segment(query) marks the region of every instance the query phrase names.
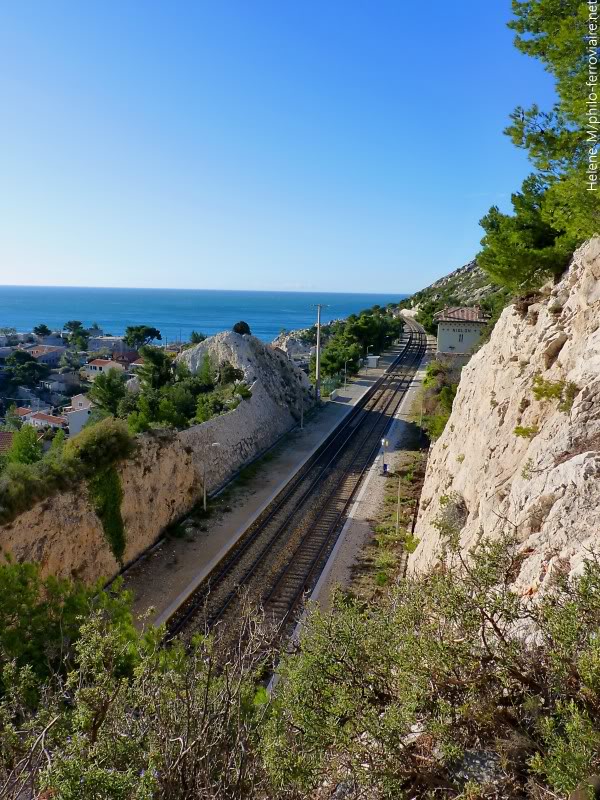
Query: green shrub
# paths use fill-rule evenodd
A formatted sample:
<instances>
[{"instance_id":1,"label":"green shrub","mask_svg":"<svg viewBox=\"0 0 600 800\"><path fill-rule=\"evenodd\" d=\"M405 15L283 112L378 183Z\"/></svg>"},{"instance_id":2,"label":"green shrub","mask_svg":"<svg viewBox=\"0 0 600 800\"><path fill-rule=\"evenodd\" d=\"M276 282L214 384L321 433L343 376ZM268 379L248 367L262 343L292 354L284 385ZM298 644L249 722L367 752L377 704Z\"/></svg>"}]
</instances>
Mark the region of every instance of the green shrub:
<instances>
[{"instance_id":1,"label":"green shrub","mask_svg":"<svg viewBox=\"0 0 600 800\"><path fill-rule=\"evenodd\" d=\"M67 442L64 449L65 457L77 459L86 470L96 470L128 457L132 455L134 448L134 440L124 421L109 417L96 425L84 428L79 434Z\"/></svg>"},{"instance_id":2,"label":"green shrub","mask_svg":"<svg viewBox=\"0 0 600 800\"><path fill-rule=\"evenodd\" d=\"M538 373L534 376L533 386L532 390L536 400L553 399L561 399L564 391L565 385L564 381L553 382L545 379Z\"/></svg>"},{"instance_id":3,"label":"green shrub","mask_svg":"<svg viewBox=\"0 0 600 800\"><path fill-rule=\"evenodd\" d=\"M558 408L561 412L568 413L571 411L575 398L580 390L574 382L567 382L564 387L564 390Z\"/></svg>"},{"instance_id":4,"label":"green shrub","mask_svg":"<svg viewBox=\"0 0 600 800\"><path fill-rule=\"evenodd\" d=\"M532 439L539 431L538 426L532 426L528 427L524 426L516 426L514 430L514 434L519 437Z\"/></svg>"},{"instance_id":5,"label":"green shrub","mask_svg":"<svg viewBox=\"0 0 600 800\"><path fill-rule=\"evenodd\" d=\"M135 636L130 610L131 595L121 592L119 582L113 586L110 595L102 591L98 585L85 586L81 583L50 577L42 578L38 565L28 563L18 564L10 562L0 565L0 698L4 694L10 666L23 670L30 670L37 681L60 675L65 676L73 664L74 650L83 620L95 609L102 609L110 615L114 627L128 640ZM36 691L30 680L27 695L28 700L33 700Z\"/></svg>"},{"instance_id":6,"label":"green shrub","mask_svg":"<svg viewBox=\"0 0 600 800\"><path fill-rule=\"evenodd\" d=\"M32 425L24 424L21 429L14 432L12 443L6 455L7 463L32 464L40 460L43 454L43 447L41 442L38 437L38 433Z\"/></svg>"}]
</instances>

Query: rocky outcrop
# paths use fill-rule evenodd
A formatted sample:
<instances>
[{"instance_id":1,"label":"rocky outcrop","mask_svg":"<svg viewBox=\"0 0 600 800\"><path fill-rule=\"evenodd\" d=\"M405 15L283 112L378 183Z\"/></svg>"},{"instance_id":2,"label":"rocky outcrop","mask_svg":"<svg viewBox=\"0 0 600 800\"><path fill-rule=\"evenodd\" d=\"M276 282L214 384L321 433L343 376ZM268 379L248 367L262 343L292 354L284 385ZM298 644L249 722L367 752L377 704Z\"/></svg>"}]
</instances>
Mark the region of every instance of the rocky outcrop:
<instances>
[{"instance_id":1,"label":"rocky outcrop","mask_svg":"<svg viewBox=\"0 0 600 800\"><path fill-rule=\"evenodd\" d=\"M187 351L181 357L194 373L208 352L215 363L227 361L243 372L253 394L228 413L182 431L152 431L139 437L135 457L117 466L123 493L121 511L125 532L124 564L130 562L151 546L168 526L189 512L201 497L204 474L209 492L221 486L242 466L272 444L296 422L302 402L307 408L313 399L308 378L288 361L285 355L252 337L227 333L218 335ZM78 577L87 582L114 576L120 567L111 550L84 483L78 491L59 494L40 503L8 524L0 527L0 551L20 561L33 561L40 564L43 574Z\"/></svg>"},{"instance_id":2,"label":"rocky outcrop","mask_svg":"<svg viewBox=\"0 0 600 800\"><path fill-rule=\"evenodd\" d=\"M515 577L515 589L526 596L542 591L556 573L569 574L581 569L582 562L600 547L600 239L591 240L575 254L571 267L559 283L534 298L506 307L489 340L463 370L448 426L431 451L416 530L421 541L410 561L409 569L420 572L436 561L440 543L435 521L452 506L461 528L461 542L466 552L483 535L498 537L503 530L514 530L518 538L521 555L519 575ZM536 399L534 385L541 397Z\"/></svg>"},{"instance_id":3,"label":"rocky outcrop","mask_svg":"<svg viewBox=\"0 0 600 800\"><path fill-rule=\"evenodd\" d=\"M448 274L413 295L401 304L409 309L418 309L423 303L446 301L461 305L474 305L497 292L500 288L491 282L488 277L478 265L476 259Z\"/></svg>"}]
</instances>

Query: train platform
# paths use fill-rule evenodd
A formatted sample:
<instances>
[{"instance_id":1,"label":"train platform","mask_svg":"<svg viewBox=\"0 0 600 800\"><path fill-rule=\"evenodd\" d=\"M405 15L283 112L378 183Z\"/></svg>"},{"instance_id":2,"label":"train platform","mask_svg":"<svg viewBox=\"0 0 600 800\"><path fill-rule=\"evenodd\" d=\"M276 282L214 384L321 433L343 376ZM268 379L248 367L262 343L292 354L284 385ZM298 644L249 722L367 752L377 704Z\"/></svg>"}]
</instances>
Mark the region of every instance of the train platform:
<instances>
[{"instance_id":1,"label":"train platform","mask_svg":"<svg viewBox=\"0 0 600 800\"><path fill-rule=\"evenodd\" d=\"M391 364L402 349L402 345L395 345L382 355L377 368L363 369L343 387L337 390L334 399L325 399L321 407L308 414L302 431L297 427L284 436L267 455L253 464L252 468L233 480L222 493L210 502L211 515L201 521L203 530L192 530L180 538L165 537L123 574L124 588L133 593L133 611L140 625L163 624L187 595L203 580L311 456Z\"/></svg>"}]
</instances>

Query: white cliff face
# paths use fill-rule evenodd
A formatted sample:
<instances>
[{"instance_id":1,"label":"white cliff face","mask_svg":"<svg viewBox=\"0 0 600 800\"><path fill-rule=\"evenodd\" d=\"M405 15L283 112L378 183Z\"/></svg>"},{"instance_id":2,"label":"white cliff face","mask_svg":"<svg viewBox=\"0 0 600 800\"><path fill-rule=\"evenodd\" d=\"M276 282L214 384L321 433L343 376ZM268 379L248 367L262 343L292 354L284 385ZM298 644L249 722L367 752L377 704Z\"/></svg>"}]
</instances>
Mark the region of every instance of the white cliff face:
<instances>
[{"instance_id":1,"label":"white cliff face","mask_svg":"<svg viewBox=\"0 0 600 800\"><path fill-rule=\"evenodd\" d=\"M465 550L475 545L481 534L497 538L503 530L516 531L523 560L514 588L522 594L536 595L557 572L566 574L578 571L592 550L600 551L600 239L594 239L580 248L564 278L539 301L520 311L513 305L505 309L489 340L464 368L450 419L442 436L431 449L416 531L421 541L410 561L409 569L419 573L435 562L439 551L439 535L433 524L441 512L440 499L445 495L459 502L466 517L460 540ZM532 390L536 373L546 381L571 383L578 387L570 410L560 411L558 399L536 400ZM516 426L525 429L526 437L515 435Z\"/></svg>"}]
</instances>

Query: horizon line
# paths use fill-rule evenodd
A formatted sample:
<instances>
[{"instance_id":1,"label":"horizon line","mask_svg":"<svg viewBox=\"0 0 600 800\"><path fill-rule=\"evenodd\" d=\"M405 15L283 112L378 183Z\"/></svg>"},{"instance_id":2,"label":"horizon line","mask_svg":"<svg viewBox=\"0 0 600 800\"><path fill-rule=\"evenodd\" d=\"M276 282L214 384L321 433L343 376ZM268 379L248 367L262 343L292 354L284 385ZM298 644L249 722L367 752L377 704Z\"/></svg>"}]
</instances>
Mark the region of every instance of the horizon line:
<instances>
[{"instance_id":1,"label":"horizon line","mask_svg":"<svg viewBox=\"0 0 600 800\"><path fill-rule=\"evenodd\" d=\"M311 289L298 290L288 289L218 289L171 287L107 286L93 286L30 284L0 284L0 289L24 288L45 289L86 289L144 291L173 291L228 292L266 293L281 294L318 294L363 295L400 295L407 298L411 293L393 291L371 291L367 292L355 291L344 292L327 290Z\"/></svg>"}]
</instances>

